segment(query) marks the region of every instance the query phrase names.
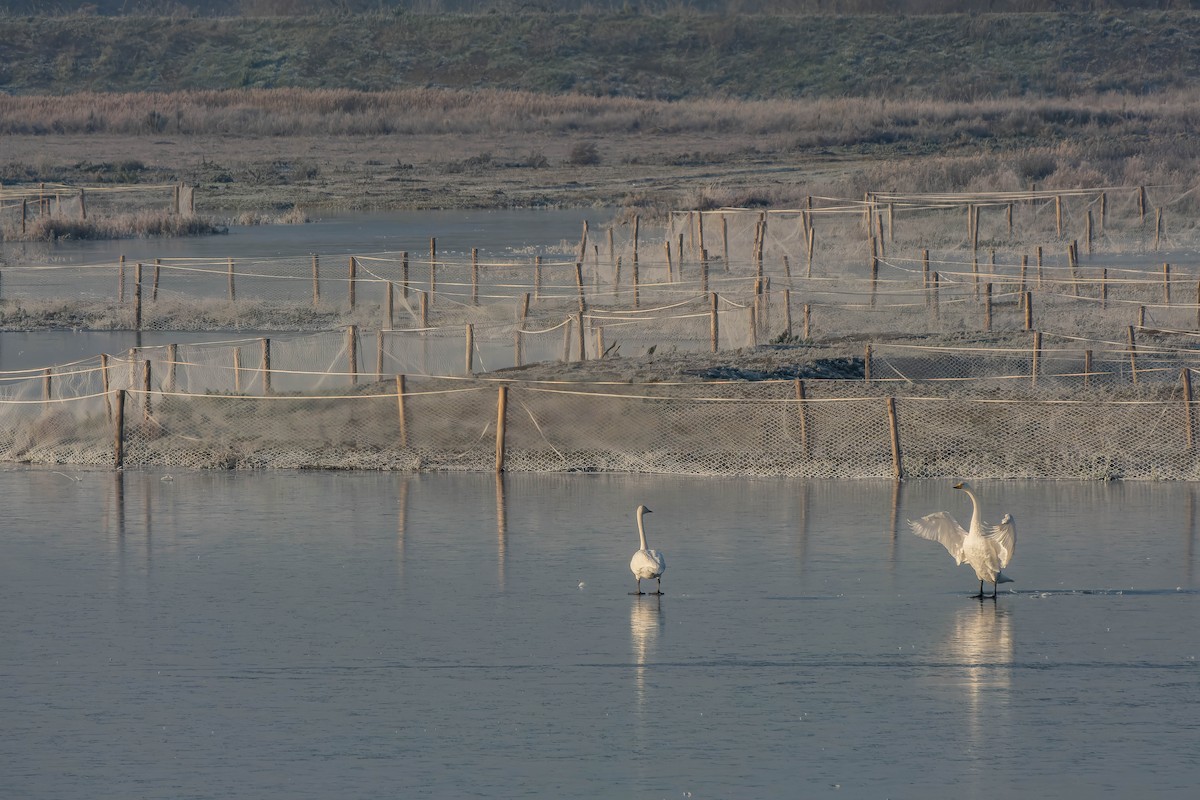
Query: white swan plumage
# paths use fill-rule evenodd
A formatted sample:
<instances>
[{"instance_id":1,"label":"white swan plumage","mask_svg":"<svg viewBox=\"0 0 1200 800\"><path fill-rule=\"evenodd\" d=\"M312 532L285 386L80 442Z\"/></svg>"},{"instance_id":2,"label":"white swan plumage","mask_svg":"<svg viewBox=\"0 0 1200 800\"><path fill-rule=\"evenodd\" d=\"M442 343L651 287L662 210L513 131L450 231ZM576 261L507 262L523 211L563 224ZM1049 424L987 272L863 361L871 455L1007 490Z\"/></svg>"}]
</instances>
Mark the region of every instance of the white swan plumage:
<instances>
[{"instance_id":1,"label":"white swan plumage","mask_svg":"<svg viewBox=\"0 0 1200 800\"><path fill-rule=\"evenodd\" d=\"M661 552L649 548L647 542L644 523L644 515L653 511L643 504L638 506L636 511L637 523L640 541L640 549L631 557L630 568L637 581L637 590L635 594L642 595L640 584L642 580L657 579L657 590L651 594L661 595L661 576L666 568L665 558Z\"/></svg>"},{"instance_id":2,"label":"white swan plumage","mask_svg":"<svg viewBox=\"0 0 1200 800\"><path fill-rule=\"evenodd\" d=\"M943 511L933 513L915 521L909 520L909 525L917 536L941 543L958 564L967 563L973 568L980 582L980 592L976 597L984 598L983 587L985 582L992 582L994 589L992 597L996 596L998 584L1014 581L1001 570L1008 565L1015 551L1016 537L1015 519L1007 513L998 525L990 525L983 521L978 501L969 484L961 482L952 487L965 492L971 500L973 508L969 530L964 530L950 514Z\"/></svg>"}]
</instances>

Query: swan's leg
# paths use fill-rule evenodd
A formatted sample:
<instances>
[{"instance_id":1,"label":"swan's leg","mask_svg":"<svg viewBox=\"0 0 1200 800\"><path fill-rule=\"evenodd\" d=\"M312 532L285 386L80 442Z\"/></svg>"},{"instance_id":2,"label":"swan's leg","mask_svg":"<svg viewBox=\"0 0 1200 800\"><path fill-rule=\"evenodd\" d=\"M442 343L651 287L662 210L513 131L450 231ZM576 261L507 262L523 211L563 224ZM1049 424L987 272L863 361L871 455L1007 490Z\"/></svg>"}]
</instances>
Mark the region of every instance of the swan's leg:
<instances>
[{"instance_id":1,"label":"swan's leg","mask_svg":"<svg viewBox=\"0 0 1200 800\"><path fill-rule=\"evenodd\" d=\"M637 591L629 594L633 595L644 595L640 588L640 578L637 578Z\"/></svg>"},{"instance_id":2,"label":"swan's leg","mask_svg":"<svg viewBox=\"0 0 1200 800\"><path fill-rule=\"evenodd\" d=\"M998 582L993 582L993 586L994 588L992 597L994 600L997 596L998 588Z\"/></svg>"},{"instance_id":3,"label":"swan's leg","mask_svg":"<svg viewBox=\"0 0 1200 800\"><path fill-rule=\"evenodd\" d=\"M662 595L663 593L661 590L661 578L657 578L657 589L654 594L658 595Z\"/></svg>"},{"instance_id":4,"label":"swan's leg","mask_svg":"<svg viewBox=\"0 0 1200 800\"><path fill-rule=\"evenodd\" d=\"M981 598L985 597L983 590L984 586L984 582L981 578L980 582L980 586L979 593L971 597L977 598Z\"/></svg>"}]
</instances>

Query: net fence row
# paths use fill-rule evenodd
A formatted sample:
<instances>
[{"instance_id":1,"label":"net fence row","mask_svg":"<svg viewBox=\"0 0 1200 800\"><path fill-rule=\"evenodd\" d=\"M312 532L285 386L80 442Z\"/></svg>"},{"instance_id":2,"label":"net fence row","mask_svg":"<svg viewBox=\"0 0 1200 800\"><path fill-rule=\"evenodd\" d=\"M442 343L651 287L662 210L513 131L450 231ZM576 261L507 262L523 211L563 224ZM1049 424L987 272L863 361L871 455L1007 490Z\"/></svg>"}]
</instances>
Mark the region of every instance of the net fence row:
<instances>
[{"instance_id":1,"label":"net fence row","mask_svg":"<svg viewBox=\"0 0 1200 800\"><path fill-rule=\"evenodd\" d=\"M322 468L396 470L612 471L696 475L771 475L827 478L966 475L1001 478L1200 479L1194 433L1195 403L1178 399L1117 401L1075 400L1049 401L901 396L796 397L795 382L777 382L698 393L645 393L642 387L574 387L410 379L363 386L358 392L324 396L235 396L125 390L49 403L0 403L0 460L52 464L218 468Z\"/></svg>"}]
</instances>

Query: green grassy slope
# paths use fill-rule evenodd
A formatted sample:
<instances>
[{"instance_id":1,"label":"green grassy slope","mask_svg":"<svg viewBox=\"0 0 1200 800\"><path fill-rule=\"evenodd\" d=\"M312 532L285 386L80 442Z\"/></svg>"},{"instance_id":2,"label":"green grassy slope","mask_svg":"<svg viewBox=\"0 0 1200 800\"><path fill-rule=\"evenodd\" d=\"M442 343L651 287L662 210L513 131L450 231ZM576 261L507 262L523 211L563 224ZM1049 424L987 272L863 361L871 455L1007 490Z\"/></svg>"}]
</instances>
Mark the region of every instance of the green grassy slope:
<instances>
[{"instance_id":1,"label":"green grassy slope","mask_svg":"<svg viewBox=\"0 0 1200 800\"><path fill-rule=\"evenodd\" d=\"M903 96L961 100L1020 94L1064 96L1089 90L1143 92L1194 85L1200 74L1200 12L1126 12L919 16L710 16L687 14L374 15L284 18L42 17L0 16L0 91L17 94L283 86L376 89L418 86L487 87L679 99L714 94L753 98L801 96Z\"/></svg>"}]
</instances>

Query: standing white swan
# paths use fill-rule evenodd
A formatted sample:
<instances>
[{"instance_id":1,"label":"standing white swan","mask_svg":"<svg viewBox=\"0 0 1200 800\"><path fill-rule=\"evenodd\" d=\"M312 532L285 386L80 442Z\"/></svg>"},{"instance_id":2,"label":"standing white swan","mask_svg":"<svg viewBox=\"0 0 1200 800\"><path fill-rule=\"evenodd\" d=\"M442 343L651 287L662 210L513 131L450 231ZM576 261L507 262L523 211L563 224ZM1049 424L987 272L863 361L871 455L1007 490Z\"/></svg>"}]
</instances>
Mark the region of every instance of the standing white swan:
<instances>
[{"instance_id":1,"label":"standing white swan","mask_svg":"<svg viewBox=\"0 0 1200 800\"><path fill-rule=\"evenodd\" d=\"M1015 520L1007 513L998 525L989 525L983 521L978 502L968 483L960 482L952 488L963 490L970 497L973 508L969 531L964 530L948 512L936 512L915 521L909 519L909 524L915 534L921 537L940 542L959 565L965 562L973 567L980 582L980 592L975 597L983 598L983 582L992 582L994 589L992 597L996 597L998 583L1013 582L1001 569L1008 565L1014 553L1016 540Z\"/></svg>"},{"instance_id":2,"label":"standing white swan","mask_svg":"<svg viewBox=\"0 0 1200 800\"><path fill-rule=\"evenodd\" d=\"M638 506L636 513L638 529L640 540L640 549L631 557L630 568L637 580L637 590L634 594L641 595L646 593L641 591L640 582L644 579L657 579L657 591L650 594L661 595L661 576L666 567L664 555L658 551L648 548L644 524L644 514L653 512L643 504Z\"/></svg>"}]
</instances>

